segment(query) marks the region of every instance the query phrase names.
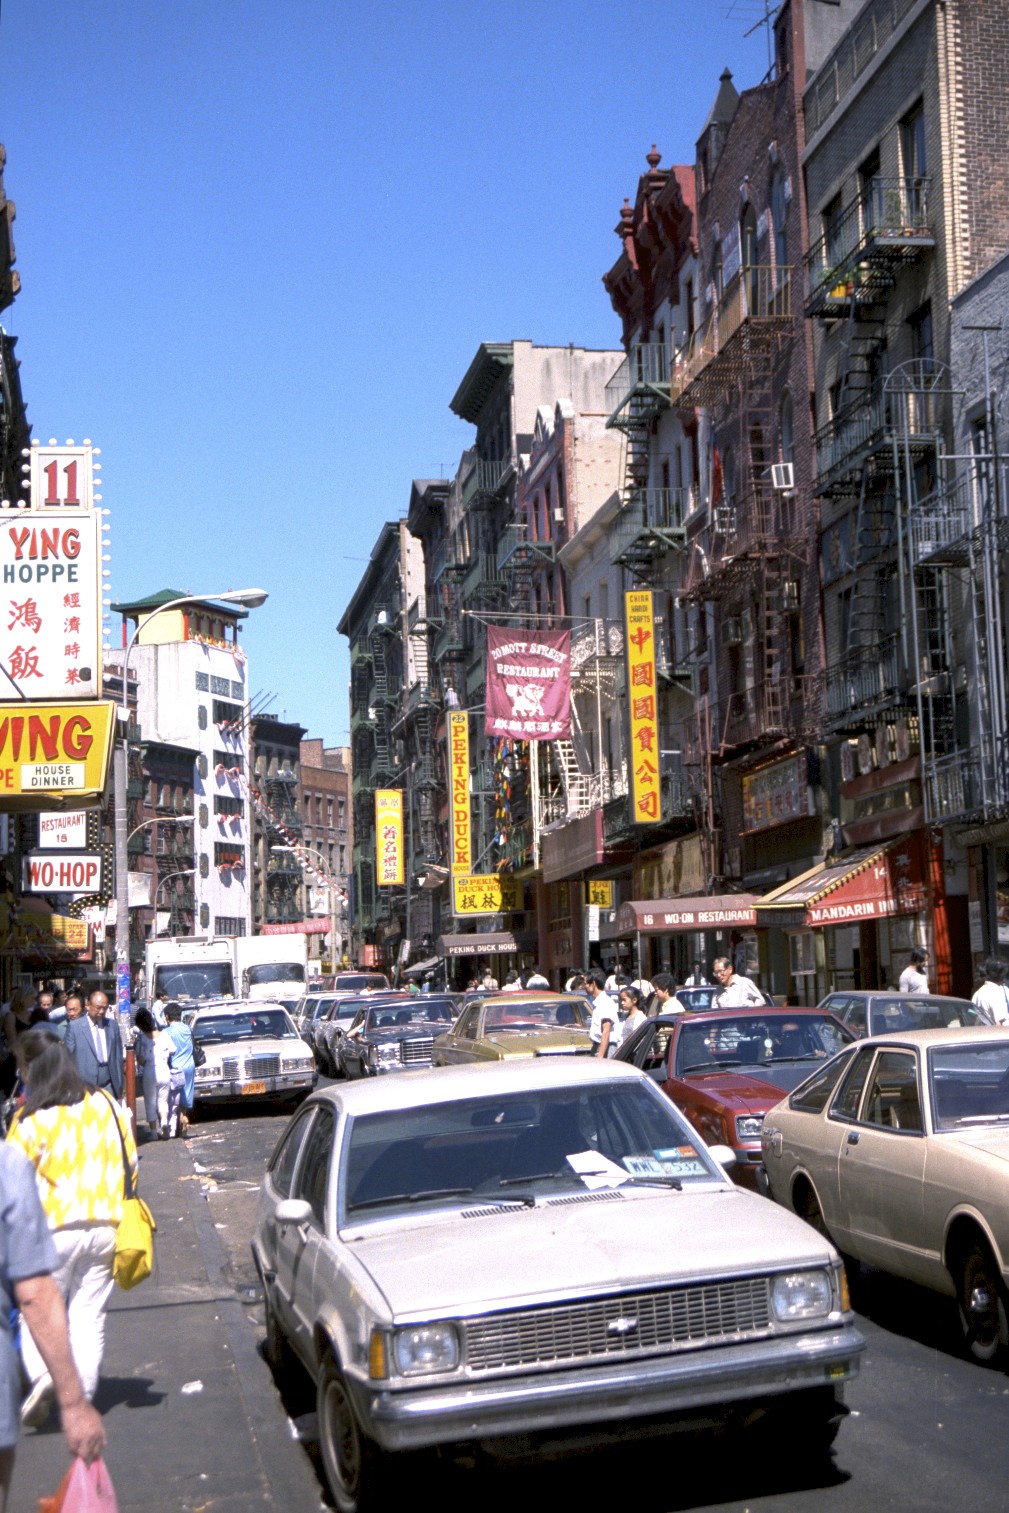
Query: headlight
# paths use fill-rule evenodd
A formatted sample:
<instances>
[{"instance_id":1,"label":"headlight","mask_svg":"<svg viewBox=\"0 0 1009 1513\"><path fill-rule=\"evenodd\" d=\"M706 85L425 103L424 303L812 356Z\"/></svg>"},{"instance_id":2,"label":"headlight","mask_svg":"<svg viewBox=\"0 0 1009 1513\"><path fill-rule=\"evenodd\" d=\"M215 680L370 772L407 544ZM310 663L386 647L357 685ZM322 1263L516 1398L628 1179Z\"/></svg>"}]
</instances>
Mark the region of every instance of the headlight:
<instances>
[{"instance_id":1,"label":"headlight","mask_svg":"<svg viewBox=\"0 0 1009 1513\"><path fill-rule=\"evenodd\" d=\"M763 1124L763 1115L750 1115L748 1116L737 1116L735 1121L737 1140L760 1138Z\"/></svg>"},{"instance_id":2,"label":"headlight","mask_svg":"<svg viewBox=\"0 0 1009 1513\"><path fill-rule=\"evenodd\" d=\"M830 1275L825 1271L811 1271L779 1275L773 1279L771 1294L772 1306L776 1317L782 1321L789 1321L828 1316L831 1310L832 1290Z\"/></svg>"},{"instance_id":3,"label":"headlight","mask_svg":"<svg viewBox=\"0 0 1009 1513\"><path fill-rule=\"evenodd\" d=\"M221 1075L220 1067L212 1064L207 1064L196 1068L195 1073L195 1081L206 1081L219 1079Z\"/></svg>"},{"instance_id":4,"label":"headlight","mask_svg":"<svg viewBox=\"0 0 1009 1513\"><path fill-rule=\"evenodd\" d=\"M413 1376L454 1370L459 1364L459 1340L455 1328L449 1324L434 1324L426 1326L408 1327L396 1331L392 1341L394 1365L398 1375Z\"/></svg>"},{"instance_id":5,"label":"headlight","mask_svg":"<svg viewBox=\"0 0 1009 1513\"><path fill-rule=\"evenodd\" d=\"M310 1070L313 1064L310 1058L284 1058L281 1063L281 1068L282 1072L300 1072Z\"/></svg>"},{"instance_id":6,"label":"headlight","mask_svg":"<svg viewBox=\"0 0 1009 1513\"><path fill-rule=\"evenodd\" d=\"M399 1061L399 1041L382 1044L373 1044L369 1046L369 1059L373 1061L386 1062Z\"/></svg>"}]
</instances>

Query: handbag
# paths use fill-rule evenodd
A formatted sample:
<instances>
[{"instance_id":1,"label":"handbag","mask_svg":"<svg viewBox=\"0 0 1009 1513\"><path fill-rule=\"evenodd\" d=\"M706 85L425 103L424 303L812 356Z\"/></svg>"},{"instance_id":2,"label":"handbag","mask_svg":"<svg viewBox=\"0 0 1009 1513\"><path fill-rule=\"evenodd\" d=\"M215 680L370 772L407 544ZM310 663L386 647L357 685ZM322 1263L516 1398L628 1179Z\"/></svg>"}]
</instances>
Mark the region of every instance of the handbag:
<instances>
[{"instance_id":1,"label":"handbag","mask_svg":"<svg viewBox=\"0 0 1009 1513\"><path fill-rule=\"evenodd\" d=\"M118 1513L118 1502L107 1468L101 1457L88 1464L78 1456L70 1465L55 1495L38 1498L38 1513Z\"/></svg>"},{"instance_id":2,"label":"handbag","mask_svg":"<svg viewBox=\"0 0 1009 1513\"><path fill-rule=\"evenodd\" d=\"M112 1100L108 1099L112 1110L122 1149L124 1172L124 1202L123 1213L117 1230L113 1274L116 1284L124 1290L131 1289L150 1275L153 1265L153 1236L156 1230L156 1225L148 1206L137 1194L131 1171L121 1127Z\"/></svg>"}]
</instances>

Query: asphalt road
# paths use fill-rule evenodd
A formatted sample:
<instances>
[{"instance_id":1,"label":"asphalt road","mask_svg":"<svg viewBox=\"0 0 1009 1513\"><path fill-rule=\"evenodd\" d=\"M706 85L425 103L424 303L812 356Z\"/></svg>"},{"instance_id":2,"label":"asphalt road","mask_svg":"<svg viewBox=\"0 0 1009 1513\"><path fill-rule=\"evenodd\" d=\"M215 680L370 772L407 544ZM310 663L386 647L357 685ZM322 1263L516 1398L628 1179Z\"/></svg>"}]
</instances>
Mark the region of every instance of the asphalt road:
<instances>
[{"instance_id":1,"label":"asphalt road","mask_svg":"<svg viewBox=\"0 0 1009 1513\"><path fill-rule=\"evenodd\" d=\"M922 1290L864 1269L854 1298L861 1328L869 1343L859 1378L848 1389L849 1416L842 1427L830 1462L803 1468L800 1456L762 1446L756 1433L745 1441L713 1431L641 1441L530 1466L459 1466L430 1457L416 1472L444 1513L469 1513L475 1504L490 1513L554 1513L563 1499L590 1509L632 1501L635 1513L661 1513L697 1509L839 1513L914 1509L916 1513L1002 1513L1007 1506L1005 1441L1009 1410L1009 1375L970 1363L960 1355L955 1304ZM259 1180L287 1117L258 1108L217 1116L194 1127L192 1149L217 1229L229 1257L231 1279L252 1327L262 1333L262 1307L249 1249ZM323 1484L315 1448L312 1384L299 1376L284 1383L276 1406L302 1440Z\"/></svg>"}]
</instances>

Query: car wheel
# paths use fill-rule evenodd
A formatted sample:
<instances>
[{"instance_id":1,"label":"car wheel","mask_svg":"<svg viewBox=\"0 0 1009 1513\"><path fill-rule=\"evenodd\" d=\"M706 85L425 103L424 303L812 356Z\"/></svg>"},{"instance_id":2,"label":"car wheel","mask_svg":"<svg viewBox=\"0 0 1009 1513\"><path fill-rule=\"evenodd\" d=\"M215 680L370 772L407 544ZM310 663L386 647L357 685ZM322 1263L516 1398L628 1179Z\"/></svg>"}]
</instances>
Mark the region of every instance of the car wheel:
<instances>
[{"instance_id":1,"label":"car wheel","mask_svg":"<svg viewBox=\"0 0 1009 1513\"><path fill-rule=\"evenodd\" d=\"M275 1375L281 1375L291 1362L290 1347L277 1319L268 1287L264 1284L263 1290L264 1300L265 1328L264 1354L267 1364Z\"/></svg>"},{"instance_id":2,"label":"car wheel","mask_svg":"<svg viewBox=\"0 0 1009 1513\"><path fill-rule=\"evenodd\" d=\"M1007 1317L1006 1296L999 1270L989 1247L982 1239L972 1239L962 1254L956 1278L960 1321L965 1344L972 1358L983 1363L994 1361L1009 1344L1009 1321Z\"/></svg>"},{"instance_id":3,"label":"car wheel","mask_svg":"<svg viewBox=\"0 0 1009 1513\"><path fill-rule=\"evenodd\" d=\"M818 1199L811 1185L804 1181L795 1190L793 1196L793 1205L795 1213L825 1238L830 1239Z\"/></svg>"},{"instance_id":4,"label":"car wheel","mask_svg":"<svg viewBox=\"0 0 1009 1513\"><path fill-rule=\"evenodd\" d=\"M317 1386L317 1406L319 1441L328 1482L339 1513L364 1513L388 1502L389 1484L389 1466L381 1451L360 1429L346 1385L332 1357L326 1356Z\"/></svg>"}]
</instances>

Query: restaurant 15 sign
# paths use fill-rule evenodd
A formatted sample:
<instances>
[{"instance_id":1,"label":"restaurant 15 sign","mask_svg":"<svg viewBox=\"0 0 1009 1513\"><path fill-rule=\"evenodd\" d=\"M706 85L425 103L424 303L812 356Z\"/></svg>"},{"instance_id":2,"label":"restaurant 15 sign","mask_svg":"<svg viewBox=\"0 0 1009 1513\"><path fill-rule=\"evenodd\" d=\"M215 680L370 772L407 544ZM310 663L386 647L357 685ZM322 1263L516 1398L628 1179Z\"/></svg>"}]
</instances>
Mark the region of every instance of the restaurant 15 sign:
<instances>
[{"instance_id":1,"label":"restaurant 15 sign","mask_svg":"<svg viewBox=\"0 0 1009 1513\"><path fill-rule=\"evenodd\" d=\"M19 697L32 700L99 697L101 690L101 584L100 516L76 508L50 509L43 515L28 511L5 516L0 531L0 663L6 671L0 698Z\"/></svg>"},{"instance_id":2,"label":"restaurant 15 sign","mask_svg":"<svg viewBox=\"0 0 1009 1513\"><path fill-rule=\"evenodd\" d=\"M472 848L469 779L469 750L468 713L454 712L448 715L449 741L451 835L451 872L453 876L470 874L472 865Z\"/></svg>"},{"instance_id":3,"label":"restaurant 15 sign","mask_svg":"<svg viewBox=\"0 0 1009 1513\"><path fill-rule=\"evenodd\" d=\"M378 886L402 886L404 881L403 806L402 790L375 790L376 823L376 880Z\"/></svg>"},{"instance_id":4,"label":"restaurant 15 sign","mask_svg":"<svg viewBox=\"0 0 1009 1513\"><path fill-rule=\"evenodd\" d=\"M632 785L632 823L648 824L661 822L661 786L656 694L653 599L652 592L645 590L633 590L625 593L625 605Z\"/></svg>"}]
</instances>

